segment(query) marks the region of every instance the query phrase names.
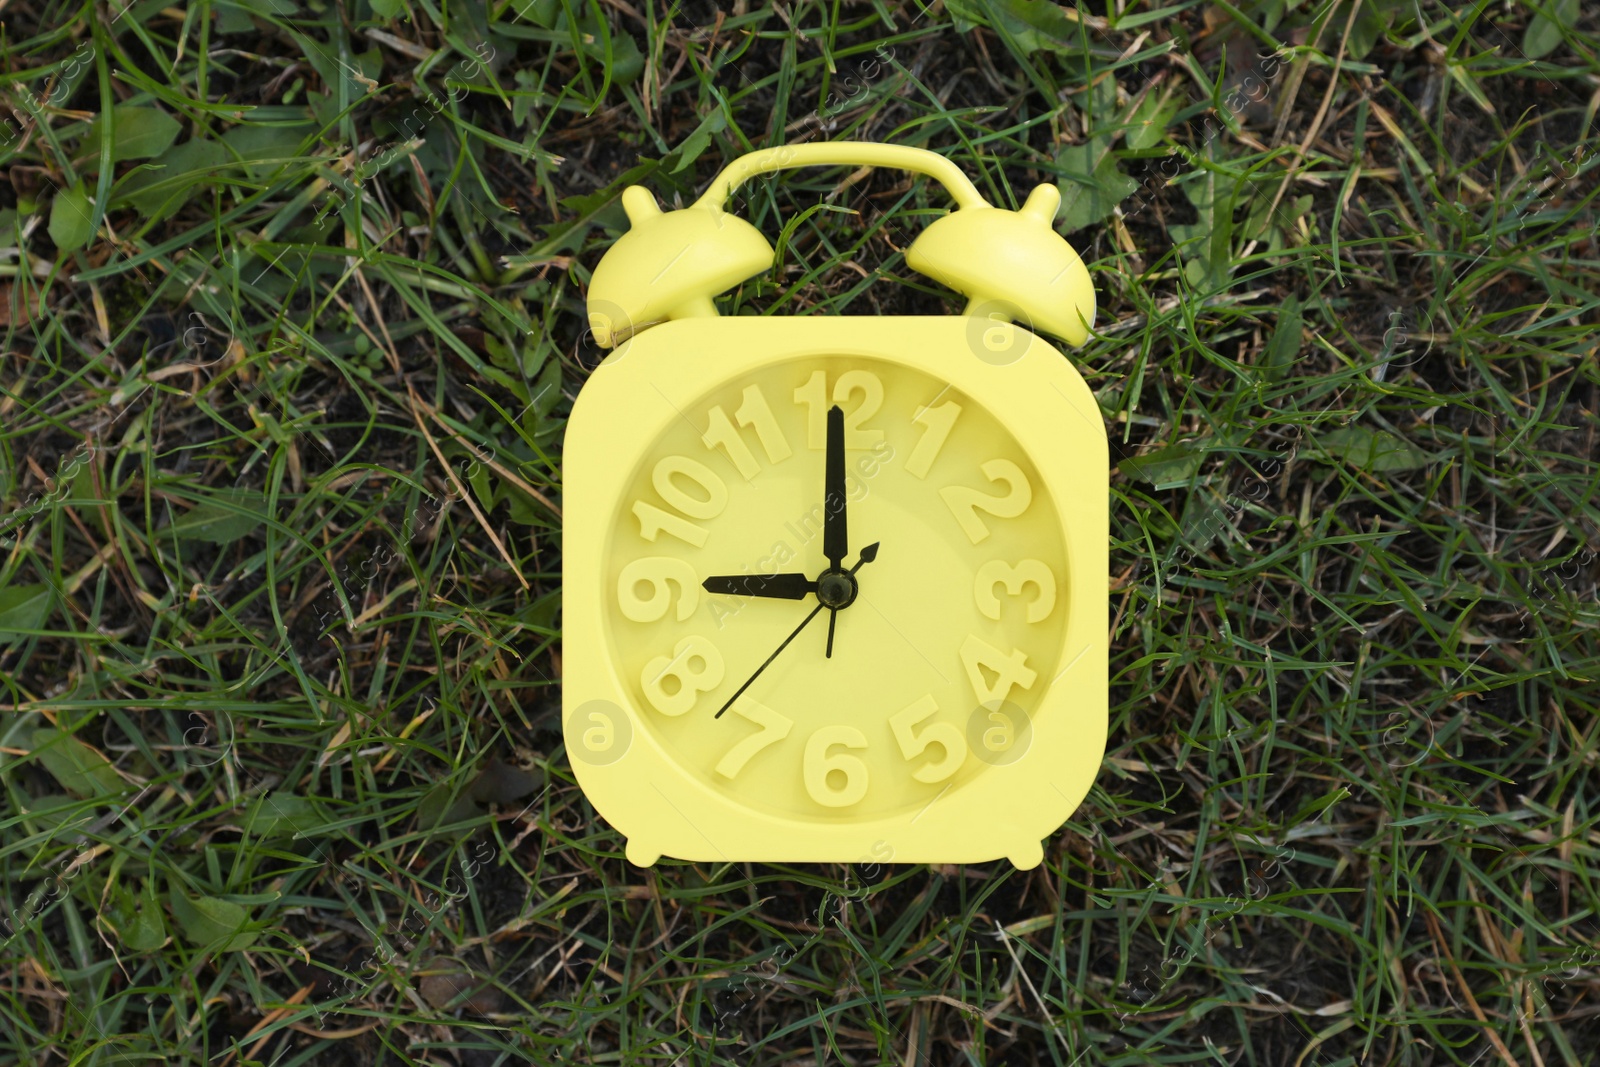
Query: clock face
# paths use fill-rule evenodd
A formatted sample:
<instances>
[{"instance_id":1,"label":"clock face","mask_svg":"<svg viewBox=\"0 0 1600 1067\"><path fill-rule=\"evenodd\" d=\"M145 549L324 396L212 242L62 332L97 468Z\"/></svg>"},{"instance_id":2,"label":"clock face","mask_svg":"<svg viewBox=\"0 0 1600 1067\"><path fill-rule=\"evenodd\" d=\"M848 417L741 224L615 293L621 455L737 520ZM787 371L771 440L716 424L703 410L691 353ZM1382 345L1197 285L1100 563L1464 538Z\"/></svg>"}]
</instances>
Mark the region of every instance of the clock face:
<instances>
[{"instance_id":1,"label":"clock face","mask_svg":"<svg viewBox=\"0 0 1600 1067\"><path fill-rule=\"evenodd\" d=\"M1031 458L995 414L937 377L897 364L856 355L779 360L726 382L685 406L641 457L608 527L603 551L604 627L613 663L637 710L635 719L684 770L743 805L791 819L839 823L961 802L960 790L984 775L1000 775L1027 748L1040 699L1060 672L1069 603L1067 556L1060 514ZM830 461L838 493L828 496Z\"/></svg>"}]
</instances>

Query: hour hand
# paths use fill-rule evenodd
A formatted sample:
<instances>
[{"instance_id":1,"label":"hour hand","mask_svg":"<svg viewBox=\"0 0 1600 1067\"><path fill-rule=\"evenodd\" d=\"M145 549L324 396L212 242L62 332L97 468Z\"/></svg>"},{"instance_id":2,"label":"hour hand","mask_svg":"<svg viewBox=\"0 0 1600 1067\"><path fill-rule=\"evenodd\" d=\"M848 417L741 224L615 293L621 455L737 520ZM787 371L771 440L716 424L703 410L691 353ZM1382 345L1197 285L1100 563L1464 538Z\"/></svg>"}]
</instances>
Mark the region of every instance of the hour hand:
<instances>
[{"instance_id":1,"label":"hour hand","mask_svg":"<svg viewBox=\"0 0 1600 1067\"><path fill-rule=\"evenodd\" d=\"M783 573L774 575L758 574L749 574L714 576L706 578L702 583L703 589L714 594L741 595L794 600L801 599L816 590L816 582L801 573Z\"/></svg>"}]
</instances>

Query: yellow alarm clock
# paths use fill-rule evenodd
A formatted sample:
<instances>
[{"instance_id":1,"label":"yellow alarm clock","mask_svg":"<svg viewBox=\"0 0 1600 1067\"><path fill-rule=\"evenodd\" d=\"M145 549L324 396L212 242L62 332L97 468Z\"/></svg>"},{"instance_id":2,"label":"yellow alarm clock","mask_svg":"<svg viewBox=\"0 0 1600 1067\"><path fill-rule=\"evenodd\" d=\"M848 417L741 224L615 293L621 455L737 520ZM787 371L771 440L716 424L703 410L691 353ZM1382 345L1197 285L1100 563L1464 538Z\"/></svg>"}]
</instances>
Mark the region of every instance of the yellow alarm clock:
<instances>
[{"instance_id":1,"label":"yellow alarm clock","mask_svg":"<svg viewBox=\"0 0 1600 1067\"><path fill-rule=\"evenodd\" d=\"M991 207L955 165L931 151L891 145L840 141L760 150L735 160L691 207L663 212L644 187L628 187L621 198L631 227L605 254L593 273L587 310L595 339L612 351L582 388L568 422L564 451L563 725L575 778L599 814L624 835L628 860L647 867L663 855L693 861L974 863L1002 858L1029 869L1095 780L1107 735L1108 449L1098 405L1073 365L1034 328L1079 345L1092 325L1095 297L1086 267L1052 225L1060 194L1041 184L1017 212ZM771 267L775 253L757 229L722 208L733 189L754 174L819 163L901 167L939 180L958 207L926 228L906 251L909 266L970 298L962 316L719 316L712 298Z\"/></svg>"}]
</instances>

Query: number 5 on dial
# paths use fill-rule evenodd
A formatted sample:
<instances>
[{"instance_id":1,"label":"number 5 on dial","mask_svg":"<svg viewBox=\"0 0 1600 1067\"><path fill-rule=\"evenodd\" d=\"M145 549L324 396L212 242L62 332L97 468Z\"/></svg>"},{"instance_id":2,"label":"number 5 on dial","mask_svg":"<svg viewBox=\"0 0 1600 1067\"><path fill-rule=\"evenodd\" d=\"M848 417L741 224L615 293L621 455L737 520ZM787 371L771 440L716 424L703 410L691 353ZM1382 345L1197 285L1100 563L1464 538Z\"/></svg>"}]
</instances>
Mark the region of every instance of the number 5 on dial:
<instances>
[{"instance_id":1,"label":"number 5 on dial","mask_svg":"<svg viewBox=\"0 0 1600 1067\"><path fill-rule=\"evenodd\" d=\"M942 758L937 761L925 764L912 772L912 777L923 783L937 783L951 776L964 762L968 752L967 744L960 730L950 723L932 723L918 733L914 727L938 711L937 703L931 695L926 695L889 718L889 724L903 756L909 761L921 755L931 743L942 749Z\"/></svg>"}]
</instances>

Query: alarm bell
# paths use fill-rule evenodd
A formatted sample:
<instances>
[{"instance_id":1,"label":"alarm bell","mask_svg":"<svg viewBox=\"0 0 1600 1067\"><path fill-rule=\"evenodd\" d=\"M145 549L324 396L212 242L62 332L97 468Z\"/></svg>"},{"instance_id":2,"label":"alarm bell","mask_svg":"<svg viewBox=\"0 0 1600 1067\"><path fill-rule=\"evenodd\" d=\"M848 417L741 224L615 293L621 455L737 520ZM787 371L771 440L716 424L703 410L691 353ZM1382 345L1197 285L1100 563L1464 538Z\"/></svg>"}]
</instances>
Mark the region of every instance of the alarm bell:
<instances>
[{"instance_id":1,"label":"alarm bell","mask_svg":"<svg viewBox=\"0 0 1600 1067\"><path fill-rule=\"evenodd\" d=\"M1031 329L1037 328L1077 345L1085 342L1094 314L1093 290L1086 266L1064 238L1055 232L1052 224L1061 196L1054 185L1040 184L1018 211L984 207L964 207L933 222L908 248L905 260L914 270L970 298L967 315L981 308L993 317L999 312Z\"/></svg>"},{"instance_id":2,"label":"alarm bell","mask_svg":"<svg viewBox=\"0 0 1600 1067\"><path fill-rule=\"evenodd\" d=\"M709 204L662 212L648 189L635 185L624 190L621 200L631 228L604 254L591 279L590 323L597 344L606 349L622 342L636 329L668 319L717 316L711 298L770 268L776 255L766 238L751 223Z\"/></svg>"}]
</instances>

